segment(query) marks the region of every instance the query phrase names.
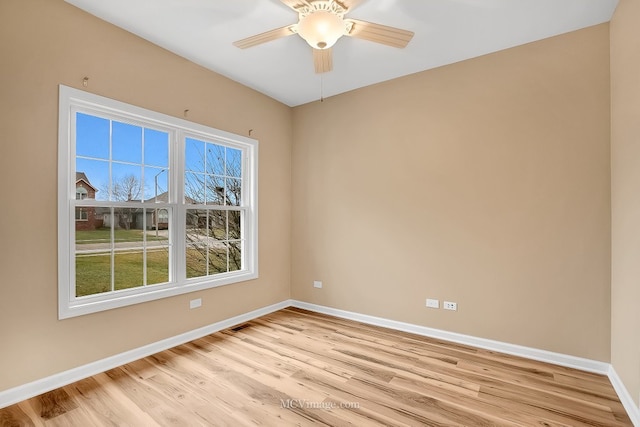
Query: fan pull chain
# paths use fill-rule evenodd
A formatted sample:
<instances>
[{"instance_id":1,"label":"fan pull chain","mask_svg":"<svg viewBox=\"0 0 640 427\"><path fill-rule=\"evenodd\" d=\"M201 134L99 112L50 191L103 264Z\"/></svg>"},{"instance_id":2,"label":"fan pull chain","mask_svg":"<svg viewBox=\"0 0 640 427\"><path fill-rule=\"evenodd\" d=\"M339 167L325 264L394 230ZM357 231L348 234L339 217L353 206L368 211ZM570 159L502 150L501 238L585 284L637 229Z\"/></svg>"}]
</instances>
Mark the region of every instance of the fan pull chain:
<instances>
[{"instance_id":1,"label":"fan pull chain","mask_svg":"<svg viewBox=\"0 0 640 427\"><path fill-rule=\"evenodd\" d=\"M324 101L323 92L324 94L324 79L323 74L324 73L320 74L320 95L320 102L323 103Z\"/></svg>"}]
</instances>

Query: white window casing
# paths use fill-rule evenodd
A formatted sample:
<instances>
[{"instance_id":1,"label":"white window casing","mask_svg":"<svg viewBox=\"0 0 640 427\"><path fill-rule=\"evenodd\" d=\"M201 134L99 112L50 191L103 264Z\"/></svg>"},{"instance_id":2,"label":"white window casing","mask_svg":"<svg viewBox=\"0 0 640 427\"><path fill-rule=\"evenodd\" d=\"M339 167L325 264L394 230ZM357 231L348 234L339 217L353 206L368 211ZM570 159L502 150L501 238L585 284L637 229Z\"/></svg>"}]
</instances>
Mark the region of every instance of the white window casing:
<instances>
[{"instance_id":1,"label":"white window casing","mask_svg":"<svg viewBox=\"0 0 640 427\"><path fill-rule=\"evenodd\" d=\"M254 279L258 276L258 141L79 90L59 85L58 212L58 290L59 319L67 318ZM160 171L160 167L147 168L142 161L133 165L142 171L142 177L149 170L147 177L152 180L151 175L165 173L168 196L161 200L158 196L158 185L156 180L155 198L140 197L127 200L117 200L111 197L114 187L111 170L116 166L129 167L122 162L113 161L111 151L108 159L103 159L109 170L109 196L101 189L95 199L76 197L76 178L76 169L76 118L78 113L168 134L168 164L165 171ZM185 198L185 145L188 137L206 142L205 147L225 148L226 152L240 153L241 173L239 178L227 177L228 172L201 174L206 179L218 179L241 186L240 197L234 204L216 204ZM76 207L95 209L95 217L109 219L110 237L105 254L111 257L111 289L97 293L79 296L76 286L77 245L76 240ZM141 267L144 271L143 285L117 290L114 286L114 258L118 254L114 237L116 228L116 212L126 212L120 220L132 212L141 212L136 227L147 233L140 243L144 255ZM208 266L205 275L188 277L187 266L188 245L187 212L196 209L206 212L215 212L221 218L226 216L226 237L216 241L210 236L209 213L206 220L206 236L200 238L206 246L207 262L210 253L218 253L221 247L226 247L227 271L210 273ZM147 257L154 237L151 233L158 210L167 215L168 229L162 231L167 234L166 248L168 255L168 282L147 284ZM232 271L229 267L230 247L240 247L241 266ZM240 235L232 238L229 231L231 213L235 211L240 218ZM142 188L146 179L140 179ZM131 225L133 218L126 218Z\"/></svg>"}]
</instances>

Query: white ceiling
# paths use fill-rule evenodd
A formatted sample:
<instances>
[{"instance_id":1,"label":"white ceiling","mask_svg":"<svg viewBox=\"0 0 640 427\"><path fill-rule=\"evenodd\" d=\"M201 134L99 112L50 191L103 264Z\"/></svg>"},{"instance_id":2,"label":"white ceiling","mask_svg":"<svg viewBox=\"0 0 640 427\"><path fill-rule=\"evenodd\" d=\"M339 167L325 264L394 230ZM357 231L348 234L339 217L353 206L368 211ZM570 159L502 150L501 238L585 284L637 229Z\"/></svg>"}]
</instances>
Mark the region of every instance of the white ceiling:
<instances>
[{"instance_id":1,"label":"white ceiling","mask_svg":"<svg viewBox=\"0 0 640 427\"><path fill-rule=\"evenodd\" d=\"M333 71L321 75L315 74L311 48L297 34L243 50L233 46L232 42L259 33L297 22L297 13L277 0L65 0L72 4L194 62L272 97L290 106L295 106L383 81L463 60L586 27L609 21L619 0L357 0L346 17L402 28L416 33L406 49L398 49L363 40L346 37L341 38L333 48Z\"/></svg>"}]
</instances>

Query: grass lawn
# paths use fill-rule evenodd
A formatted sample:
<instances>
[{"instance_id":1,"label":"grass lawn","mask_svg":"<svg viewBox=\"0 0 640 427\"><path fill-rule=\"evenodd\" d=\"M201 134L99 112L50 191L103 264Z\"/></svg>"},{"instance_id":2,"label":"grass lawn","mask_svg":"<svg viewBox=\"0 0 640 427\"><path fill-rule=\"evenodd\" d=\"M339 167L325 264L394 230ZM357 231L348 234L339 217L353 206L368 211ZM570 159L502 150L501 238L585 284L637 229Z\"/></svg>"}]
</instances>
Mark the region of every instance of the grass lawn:
<instances>
[{"instance_id":1,"label":"grass lawn","mask_svg":"<svg viewBox=\"0 0 640 427\"><path fill-rule=\"evenodd\" d=\"M110 291L111 287L111 257L109 253L88 256L84 255L76 257L76 296L85 296ZM143 282L143 252L129 252L127 253L116 253L114 257L115 266L114 271L115 275L114 280L115 289L118 290L142 286ZM165 250L147 251L147 285L167 282L169 277L168 254Z\"/></svg>"},{"instance_id":2,"label":"grass lawn","mask_svg":"<svg viewBox=\"0 0 640 427\"><path fill-rule=\"evenodd\" d=\"M94 230L76 230L76 244L102 243L106 243L110 242L111 236L111 232L110 228L101 228ZM115 242L138 242L143 240L144 230L132 229L128 230L124 229L115 229ZM156 240L167 240L167 237L160 236L156 237L152 232L146 235L147 241Z\"/></svg>"},{"instance_id":3,"label":"grass lawn","mask_svg":"<svg viewBox=\"0 0 640 427\"><path fill-rule=\"evenodd\" d=\"M76 255L76 296L86 296L111 291L111 256L109 252L88 255ZM130 252L116 252L114 256L114 282L115 290L119 290L143 286L143 251L132 251ZM166 283L169 279L168 254L166 250L147 250L147 285ZM186 266L188 278L206 276L206 259L201 252L190 248L187 252ZM217 251L211 250L210 255L209 273L220 272L226 272L226 251ZM231 262L231 270L237 270Z\"/></svg>"}]
</instances>

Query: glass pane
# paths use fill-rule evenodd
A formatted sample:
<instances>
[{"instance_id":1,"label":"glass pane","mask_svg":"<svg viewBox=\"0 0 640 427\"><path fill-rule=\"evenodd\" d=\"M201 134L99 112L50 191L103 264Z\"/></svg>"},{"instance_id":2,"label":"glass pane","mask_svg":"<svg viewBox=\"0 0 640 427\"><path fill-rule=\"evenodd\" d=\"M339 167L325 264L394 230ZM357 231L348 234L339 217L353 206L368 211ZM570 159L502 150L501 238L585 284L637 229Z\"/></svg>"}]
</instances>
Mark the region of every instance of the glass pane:
<instances>
[{"instance_id":1,"label":"glass pane","mask_svg":"<svg viewBox=\"0 0 640 427\"><path fill-rule=\"evenodd\" d=\"M227 213L228 212L224 211L213 210L209 212L209 236L217 240L227 240Z\"/></svg>"},{"instance_id":2,"label":"glass pane","mask_svg":"<svg viewBox=\"0 0 640 427\"><path fill-rule=\"evenodd\" d=\"M103 207L95 207L95 219L94 223L95 231L102 233L95 236L100 238L100 243L111 242L111 231L110 229L113 216L111 214L111 208Z\"/></svg>"},{"instance_id":3,"label":"glass pane","mask_svg":"<svg viewBox=\"0 0 640 427\"><path fill-rule=\"evenodd\" d=\"M157 201L162 202L169 202L169 197L168 188L169 174L166 169L159 168L145 167L144 170L145 181L144 190L144 200L153 202Z\"/></svg>"},{"instance_id":4,"label":"glass pane","mask_svg":"<svg viewBox=\"0 0 640 427\"><path fill-rule=\"evenodd\" d=\"M99 207L83 208L87 213L88 221L76 222L75 239L75 254L76 296L86 296L111 291L111 229L104 226L104 218L108 224L110 208Z\"/></svg>"},{"instance_id":5,"label":"glass pane","mask_svg":"<svg viewBox=\"0 0 640 427\"><path fill-rule=\"evenodd\" d=\"M151 233L147 233L147 242L154 241L167 240L169 235L168 231L170 222L169 215L169 210L165 208L159 208L155 209L147 209L146 229L154 231Z\"/></svg>"},{"instance_id":6,"label":"glass pane","mask_svg":"<svg viewBox=\"0 0 640 427\"><path fill-rule=\"evenodd\" d=\"M133 208L125 208L115 207L113 216L114 220L114 240L116 249L123 248L137 248L142 246L144 232L143 229L145 218L143 209Z\"/></svg>"},{"instance_id":7,"label":"glass pane","mask_svg":"<svg viewBox=\"0 0 640 427\"><path fill-rule=\"evenodd\" d=\"M168 167L169 151L169 134L161 131L144 128L144 164L166 168Z\"/></svg>"},{"instance_id":8,"label":"glass pane","mask_svg":"<svg viewBox=\"0 0 640 427\"><path fill-rule=\"evenodd\" d=\"M86 212L87 221L78 222L75 224L76 244L76 251L79 252L90 250L110 250L111 235L110 224L110 208L100 207L85 207L81 208Z\"/></svg>"},{"instance_id":9,"label":"glass pane","mask_svg":"<svg viewBox=\"0 0 640 427\"><path fill-rule=\"evenodd\" d=\"M220 175L224 175L225 167L225 148L219 145L208 143L206 156L207 162L207 173L210 174Z\"/></svg>"},{"instance_id":10,"label":"glass pane","mask_svg":"<svg viewBox=\"0 0 640 427\"><path fill-rule=\"evenodd\" d=\"M191 138L186 138L185 145L185 169L196 172L205 172L204 164L205 166L205 143Z\"/></svg>"},{"instance_id":11,"label":"glass pane","mask_svg":"<svg viewBox=\"0 0 640 427\"><path fill-rule=\"evenodd\" d=\"M168 248L155 248L147 250L147 285L165 283L169 281L169 253Z\"/></svg>"},{"instance_id":12,"label":"glass pane","mask_svg":"<svg viewBox=\"0 0 640 427\"><path fill-rule=\"evenodd\" d=\"M218 273L227 272L227 248L226 243L222 242L215 242L215 241L211 243L209 251L209 275L213 275Z\"/></svg>"},{"instance_id":13,"label":"glass pane","mask_svg":"<svg viewBox=\"0 0 640 427\"><path fill-rule=\"evenodd\" d=\"M188 172L185 175L185 187L184 191L185 203L190 204L205 204L205 176L206 175Z\"/></svg>"},{"instance_id":14,"label":"glass pane","mask_svg":"<svg viewBox=\"0 0 640 427\"><path fill-rule=\"evenodd\" d=\"M105 161L90 160L79 158L76 161L76 170L75 183L76 187L82 186L87 189L87 199L108 200L109 167L109 163Z\"/></svg>"},{"instance_id":15,"label":"glass pane","mask_svg":"<svg viewBox=\"0 0 640 427\"><path fill-rule=\"evenodd\" d=\"M116 252L114 256L114 282L115 290L119 290L143 286L143 259L144 253L142 249L136 251Z\"/></svg>"},{"instance_id":16,"label":"glass pane","mask_svg":"<svg viewBox=\"0 0 640 427\"><path fill-rule=\"evenodd\" d=\"M201 244L189 243L188 242L186 252L186 277L189 278L205 276L207 275L207 247Z\"/></svg>"},{"instance_id":17,"label":"glass pane","mask_svg":"<svg viewBox=\"0 0 640 427\"><path fill-rule=\"evenodd\" d=\"M169 243L169 222L170 213L168 209L149 209L147 212L147 234L146 238L147 242L146 250L147 262L147 285L169 282L169 252L170 248Z\"/></svg>"},{"instance_id":18,"label":"glass pane","mask_svg":"<svg viewBox=\"0 0 640 427\"><path fill-rule=\"evenodd\" d=\"M226 147L226 175L232 177L241 177L242 167L241 158L242 160L242 154L241 150Z\"/></svg>"},{"instance_id":19,"label":"glass pane","mask_svg":"<svg viewBox=\"0 0 640 427\"><path fill-rule=\"evenodd\" d=\"M109 120L82 113L76 113L76 155L104 159L109 159L109 143L110 125Z\"/></svg>"},{"instance_id":20,"label":"glass pane","mask_svg":"<svg viewBox=\"0 0 640 427\"><path fill-rule=\"evenodd\" d=\"M230 240L236 239L240 239L242 237L241 230L241 219L242 211L228 211L228 232Z\"/></svg>"},{"instance_id":21,"label":"glass pane","mask_svg":"<svg viewBox=\"0 0 640 427\"><path fill-rule=\"evenodd\" d=\"M226 178L226 204L232 206L240 206L241 200L241 191L242 187L240 179L232 178Z\"/></svg>"},{"instance_id":22,"label":"glass pane","mask_svg":"<svg viewBox=\"0 0 640 427\"><path fill-rule=\"evenodd\" d=\"M143 225L145 221L145 210L132 208L114 208L113 212L114 224L114 247L115 251L114 262L114 284L116 290L140 286L144 285L143 268L144 249L143 244L144 232Z\"/></svg>"},{"instance_id":23,"label":"glass pane","mask_svg":"<svg viewBox=\"0 0 640 427\"><path fill-rule=\"evenodd\" d=\"M242 269L242 242L238 241L228 242L229 258L229 271L237 271Z\"/></svg>"},{"instance_id":24,"label":"glass pane","mask_svg":"<svg viewBox=\"0 0 640 427\"><path fill-rule=\"evenodd\" d=\"M206 180L206 190L207 204L212 205L224 205L224 178L216 176L207 175Z\"/></svg>"},{"instance_id":25,"label":"glass pane","mask_svg":"<svg viewBox=\"0 0 640 427\"><path fill-rule=\"evenodd\" d=\"M140 164L142 163L142 127L114 121L112 123L112 159L116 161L121 161Z\"/></svg>"},{"instance_id":26,"label":"glass pane","mask_svg":"<svg viewBox=\"0 0 640 427\"><path fill-rule=\"evenodd\" d=\"M207 226L207 211L203 210L188 209L186 219L186 272L187 278L203 276L207 274Z\"/></svg>"},{"instance_id":27,"label":"glass pane","mask_svg":"<svg viewBox=\"0 0 640 427\"><path fill-rule=\"evenodd\" d=\"M142 191L141 168L142 167L113 162L112 167L112 175L111 198L112 201L139 201L143 195Z\"/></svg>"},{"instance_id":28,"label":"glass pane","mask_svg":"<svg viewBox=\"0 0 640 427\"><path fill-rule=\"evenodd\" d=\"M111 252L98 252L90 253L76 252L75 266L76 274L76 297L92 295L110 291L111 289Z\"/></svg>"}]
</instances>

